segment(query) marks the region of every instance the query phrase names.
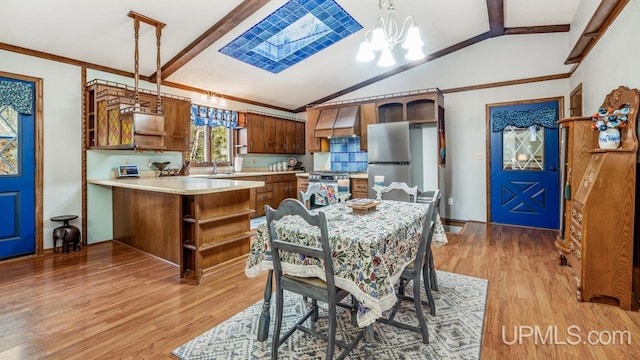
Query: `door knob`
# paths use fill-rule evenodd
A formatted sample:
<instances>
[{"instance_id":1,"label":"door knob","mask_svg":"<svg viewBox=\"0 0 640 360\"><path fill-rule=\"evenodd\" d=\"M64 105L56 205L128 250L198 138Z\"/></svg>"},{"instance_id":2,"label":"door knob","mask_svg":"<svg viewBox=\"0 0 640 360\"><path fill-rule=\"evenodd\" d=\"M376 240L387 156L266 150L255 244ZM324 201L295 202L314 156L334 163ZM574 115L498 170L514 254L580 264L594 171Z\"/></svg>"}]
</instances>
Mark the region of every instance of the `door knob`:
<instances>
[{"instance_id":1,"label":"door knob","mask_svg":"<svg viewBox=\"0 0 640 360\"><path fill-rule=\"evenodd\" d=\"M550 166L549 169L550 171L555 172L557 170L556 167L552 166Z\"/></svg>"}]
</instances>

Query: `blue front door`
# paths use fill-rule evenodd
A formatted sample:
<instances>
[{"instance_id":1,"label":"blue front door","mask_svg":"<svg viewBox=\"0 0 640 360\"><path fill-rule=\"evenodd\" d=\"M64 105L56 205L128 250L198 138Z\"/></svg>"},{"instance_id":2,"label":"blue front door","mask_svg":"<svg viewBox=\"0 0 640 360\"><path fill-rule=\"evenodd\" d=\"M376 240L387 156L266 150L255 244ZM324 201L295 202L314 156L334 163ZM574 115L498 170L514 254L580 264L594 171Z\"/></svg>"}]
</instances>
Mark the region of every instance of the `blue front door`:
<instances>
[{"instance_id":1,"label":"blue front door","mask_svg":"<svg viewBox=\"0 0 640 360\"><path fill-rule=\"evenodd\" d=\"M502 124L502 130L491 129L490 190L490 222L495 223L540 228L559 229L559 212L560 206L559 175L558 128L527 124L527 117L535 118L539 114L543 114L558 113L559 107L558 101L542 102L520 103L512 105L489 106L491 122L508 119L504 115L514 116L512 123ZM558 121L557 114L553 122Z\"/></svg>"},{"instance_id":2,"label":"blue front door","mask_svg":"<svg viewBox=\"0 0 640 360\"><path fill-rule=\"evenodd\" d=\"M31 254L35 254L35 182L34 178L35 160L35 124L33 112L26 114L18 112L14 106L3 101L0 105L0 259ZM21 83L26 84L30 87L31 95L30 99L36 99L33 95L34 84L0 77L6 90L11 88L11 83Z\"/></svg>"}]
</instances>

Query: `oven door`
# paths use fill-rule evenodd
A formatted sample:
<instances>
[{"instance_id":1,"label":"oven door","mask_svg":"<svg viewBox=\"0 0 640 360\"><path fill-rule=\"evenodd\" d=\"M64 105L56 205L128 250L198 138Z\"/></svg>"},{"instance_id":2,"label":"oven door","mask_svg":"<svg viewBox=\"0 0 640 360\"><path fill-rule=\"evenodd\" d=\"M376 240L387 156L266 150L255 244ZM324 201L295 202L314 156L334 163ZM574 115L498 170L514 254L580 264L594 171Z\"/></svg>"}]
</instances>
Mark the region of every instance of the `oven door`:
<instances>
[{"instance_id":1,"label":"oven door","mask_svg":"<svg viewBox=\"0 0 640 360\"><path fill-rule=\"evenodd\" d=\"M338 201L337 193L338 195L338 189L337 182L321 182L317 183L321 190L326 188L330 204L336 204ZM312 202L310 204L312 209L318 207L330 205L325 203L324 198L320 197L312 196L310 201Z\"/></svg>"}]
</instances>

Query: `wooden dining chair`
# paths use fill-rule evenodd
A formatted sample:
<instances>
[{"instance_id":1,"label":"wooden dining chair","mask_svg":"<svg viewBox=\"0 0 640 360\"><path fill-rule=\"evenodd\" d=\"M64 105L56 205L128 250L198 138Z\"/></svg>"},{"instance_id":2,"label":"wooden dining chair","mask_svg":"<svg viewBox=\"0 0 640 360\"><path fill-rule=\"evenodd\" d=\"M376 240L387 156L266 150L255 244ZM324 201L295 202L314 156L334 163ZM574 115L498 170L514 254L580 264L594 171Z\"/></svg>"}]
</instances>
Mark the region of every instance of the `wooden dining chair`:
<instances>
[{"instance_id":1,"label":"wooden dining chair","mask_svg":"<svg viewBox=\"0 0 640 360\"><path fill-rule=\"evenodd\" d=\"M422 269L424 284L425 289L431 289L427 290L427 294L430 298L429 303L429 308L431 311L431 315L435 315L436 311L435 304L433 304L433 297L431 297L431 290L438 291L438 277L436 273L436 269L433 260L433 252L430 246L425 255L427 259ZM442 194L438 188L433 193L431 200L435 207L433 211L437 220L437 216L440 212L440 201L442 198Z\"/></svg>"},{"instance_id":2,"label":"wooden dining chair","mask_svg":"<svg viewBox=\"0 0 640 360\"><path fill-rule=\"evenodd\" d=\"M385 187L381 190L383 200L385 194L393 192L401 191L405 193L409 196L409 202L417 202L418 188L417 186L413 187L409 187L405 182L393 182Z\"/></svg>"},{"instance_id":3,"label":"wooden dining chair","mask_svg":"<svg viewBox=\"0 0 640 360\"><path fill-rule=\"evenodd\" d=\"M320 184L316 183L310 184L305 192L301 191L298 192L298 200L304 204L307 209L312 209L311 201L312 197L316 198L321 197L326 205L314 206L313 207L318 207L325 206L330 204L329 196L326 188L323 188Z\"/></svg>"},{"instance_id":4,"label":"wooden dining chair","mask_svg":"<svg viewBox=\"0 0 640 360\"><path fill-rule=\"evenodd\" d=\"M431 246L430 246L425 249L426 251L425 256L426 260L423 265L422 269L424 286L427 297L431 315L436 316L436 309L431 290L438 291L437 275L435 269L433 254ZM430 203L432 203L434 207L433 213L434 231L435 233L435 225L439 212L439 208L441 197L441 191L437 188L433 193Z\"/></svg>"},{"instance_id":5,"label":"wooden dining chair","mask_svg":"<svg viewBox=\"0 0 640 360\"><path fill-rule=\"evenodd\" d=\"M343 359L358 343L363 337L363 330L349 343L337 340L335 336L337 324L337 311L336 307L340 301L351 293L335 286L332 257L325 214L321 211L314 215L306 209L302 202L294 199L285 199L280 204L277 210L265 205L267 222L269 231L269 240L276 286L276 321L273 335L272 352L272 359L277 359L279 347L297 330L327 340L328 344L326 359L333 359L335 344L343 349L338 358ZM288 215L297 215L310 225L319 228L318 246L296 244L285 239L278 238L276 230L277 221ZM311 309L280 339L283 314L284 290L299 294L312 300ZM282 269L282 252L296 254L317 259L319 265L324 267L324 280L317 277L298 277L284 273ZM313 323L319 318L318 301L328 303L328 333L325 335L302 325L310 316ZM352 314L352 322L354 321L358 303L352 295L352 303L350 307Z\"/></svg>"},{"instance_id":6,"label":"wooden dining chair","mask_svg":"<svg viewBox=\"0 0 640 360\"><path fill-rule=\"evenodd\" d=\"M416 259L405 268L401 275L399 282L397 296L397 301L393 308L389 317L376 319L379 322L392 325L405 329L417 332L422 335L422 341L425 345L429 343L429 337L427 325L422 308L421 292L422 270L423 266L426 261L426 249L430 247L435 226L434 207L434 203L429 203L417 251ZM394 320L401 304L405 300L413 302L418 320L420 326L415 326ZM409 296L405 294L406 285L413 280L413 295Z\"/></svg>"}]
</instances>

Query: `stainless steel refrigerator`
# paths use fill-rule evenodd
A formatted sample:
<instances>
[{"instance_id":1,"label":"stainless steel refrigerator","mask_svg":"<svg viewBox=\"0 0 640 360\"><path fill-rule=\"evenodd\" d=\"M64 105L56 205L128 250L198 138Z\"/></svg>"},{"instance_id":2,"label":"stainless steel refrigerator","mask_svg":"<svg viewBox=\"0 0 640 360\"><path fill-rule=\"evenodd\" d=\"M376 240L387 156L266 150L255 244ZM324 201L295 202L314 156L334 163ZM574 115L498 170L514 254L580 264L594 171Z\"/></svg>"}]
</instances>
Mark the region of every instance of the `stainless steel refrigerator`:
<instances>
[{"instance_id":1,"label":"stainless steel refrigerator","mask_svg":"<svg viewBox=\"0 0 640 360\"><path fill-rule=\"evenodd\" d=\"M423 129L407 122L393 122L368 125L368 181L370 198L375 198L376 194L373 188L375 176L384 176L384 182L385 186L395 181L407 183L410 187L417 186L419 193L424 191L423 166ZM386 199L408 200L408 196L398 191L384 195Z\"/></svg>"}]
</instances>

